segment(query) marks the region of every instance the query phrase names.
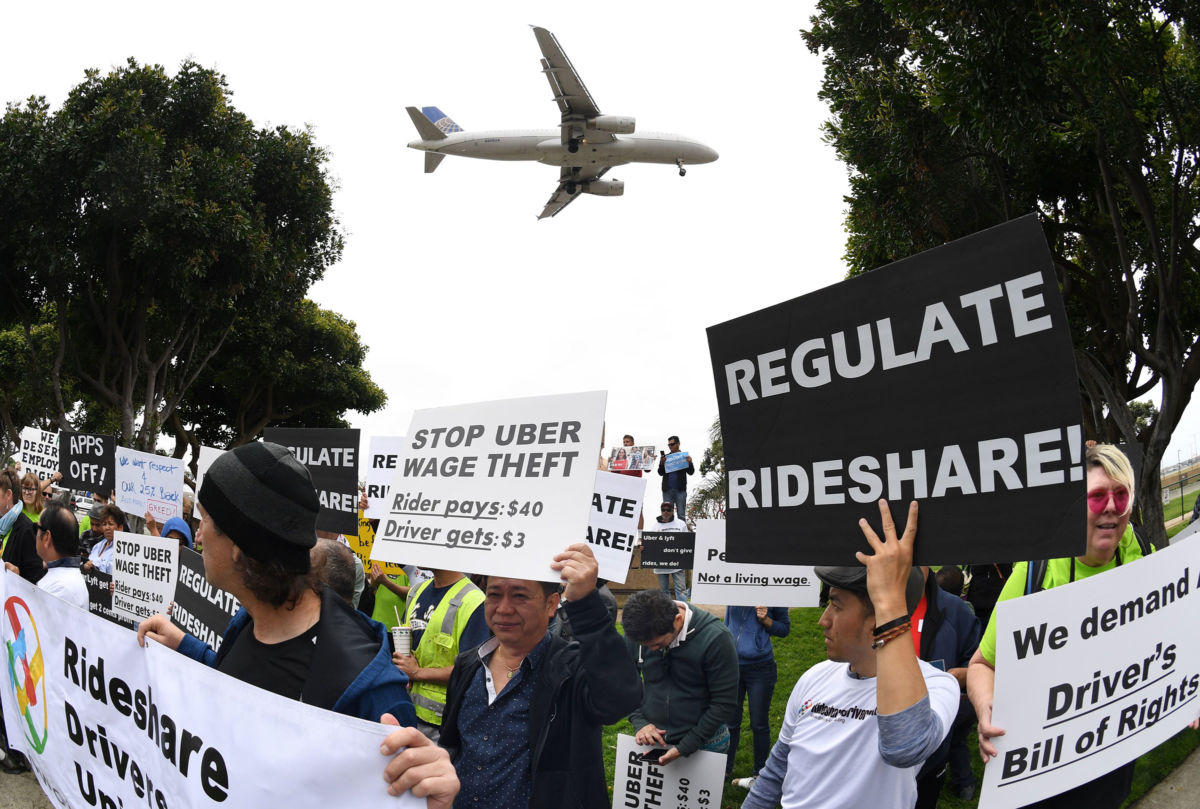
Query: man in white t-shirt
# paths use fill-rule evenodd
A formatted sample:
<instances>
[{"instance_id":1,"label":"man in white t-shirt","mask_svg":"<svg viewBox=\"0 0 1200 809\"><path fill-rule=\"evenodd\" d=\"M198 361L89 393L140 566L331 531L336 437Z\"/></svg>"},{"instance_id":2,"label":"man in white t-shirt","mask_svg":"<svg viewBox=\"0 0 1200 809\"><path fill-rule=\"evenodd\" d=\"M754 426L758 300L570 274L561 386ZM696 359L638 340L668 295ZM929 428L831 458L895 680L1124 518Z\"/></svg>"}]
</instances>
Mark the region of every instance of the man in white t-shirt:
<instances>
[{"instance_id":1,"label":"man in white t-shirt","mask_svg":"<svg viewBox=\"0 0 1200 809\"><path fill-rule=\"evenodd\" d=\"M923 577L910 566L917 524L917 504L911 503L904 535L898 538L886 501L879 501L885 539L881 540L864 520L860 524L874 554L857 554L864 567L816 567L817 576L830 585L830 602L820 620L829 660L815 665L800 677L789 699L780 735L767 763L753 783L742 809L863 807L875 809L911 809L917 797L916 776L922 762L938 748L950 728L958 707L960 688L955 678L917 659L908 616L920 599Z\"/></svg>"},{"instance_id":2,"label":"man in white t-shirt","mask_svg":"<svg viewBox=\"0 0 1200 809\"><path fill-rule=\"evenodd\" d=\"M78 524L72 511L59 503L52 501L42 511L35 529L36 550L46 567L46 574L37 582L39 588L86 611L89 606L88 590L80 569L78 534Z\"/></svg>"},{"instance_id":3,"label":"man in white t-shirt","mask_svg":"<svg viewBox=\"0 0 1200 809\"><path fill-rule=\"evenodd\" d=\"M658 579L660 589L669 594L673 583L676 600L681 601L690 601L690 590L687 586L687 569L653 569ZM688 525L676 515L675 507L672 502L664 501L660 509L660 515L652 526L652 531L661 532L688 532Z\"/></svg>"}]
</instances>

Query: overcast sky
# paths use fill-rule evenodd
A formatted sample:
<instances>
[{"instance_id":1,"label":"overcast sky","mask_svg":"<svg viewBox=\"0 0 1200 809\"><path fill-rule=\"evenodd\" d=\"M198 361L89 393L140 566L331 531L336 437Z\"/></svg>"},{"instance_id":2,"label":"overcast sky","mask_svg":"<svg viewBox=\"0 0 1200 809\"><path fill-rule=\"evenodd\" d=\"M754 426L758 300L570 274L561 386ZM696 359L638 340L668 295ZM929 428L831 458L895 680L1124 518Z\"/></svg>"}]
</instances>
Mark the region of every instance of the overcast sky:
<instances>
[{"instance_id":1,"label":"overcast sky","mask_svg":"<svg viewBox=\"0 0 1200 809\"><path fill-rule=\"evenodd\" d=\"M330 157L336 211L347 235L344 257L309 293L318 303L352 319L369 351L366 366L390 397L385 411L349 419L368 434L403 434L415 409L485 400L606 389L609 446L631 431L640 443L662 444L674 432L699 463L717 408L704 328L836 282L843 277L845 170L821 138L820 60L806 51L800 36L813 4L749 3L736 7L674 2L607 4L516 2L484 4L229 3L180 4L115 2L21 4L5 9L6 44L0 51L0 100L13 101L44 94L56 109L89 67L107 70L131 57L175 71L188 58L226 74L235 105L258 125L309 126ZM638 130L677 132L716 148L721 158L680 178L673 166L631 165L609 171L627 184L623 198L582 197L554 220L535 220L558 180L554 167L448 157L433 175L423 175L423 154L405 147L417 136L403 107L437 105L465 129L553 128L559 123L530 23L551 29L604 113L636 116ZM1166 460L1194 452L1200 417L1194 411L1180 428Z\"/></svg>"}]
</instances>

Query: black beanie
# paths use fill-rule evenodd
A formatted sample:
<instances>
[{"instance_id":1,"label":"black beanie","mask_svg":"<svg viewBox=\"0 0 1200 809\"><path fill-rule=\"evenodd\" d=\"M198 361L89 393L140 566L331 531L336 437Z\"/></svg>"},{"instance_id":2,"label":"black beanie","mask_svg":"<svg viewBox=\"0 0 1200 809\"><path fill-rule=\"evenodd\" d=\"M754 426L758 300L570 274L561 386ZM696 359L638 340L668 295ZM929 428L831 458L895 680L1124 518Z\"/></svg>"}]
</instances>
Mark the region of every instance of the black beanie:
<instances>
[{"instance_id":1,"label":"black beanie","mask_svg":"<svg viewBox=\"0 0 1200 809\"><path fill-rule=\"evenodd\" d=\"M248 556L264 563L277 562L290 572L305 573L310 569L309 551L316 543L316 520L320 506L308 470L284 447L270 442L258 442L240 446L219 456L205 472L199 494L199 501L218 527Z\"/></svg>"}]
</instances>

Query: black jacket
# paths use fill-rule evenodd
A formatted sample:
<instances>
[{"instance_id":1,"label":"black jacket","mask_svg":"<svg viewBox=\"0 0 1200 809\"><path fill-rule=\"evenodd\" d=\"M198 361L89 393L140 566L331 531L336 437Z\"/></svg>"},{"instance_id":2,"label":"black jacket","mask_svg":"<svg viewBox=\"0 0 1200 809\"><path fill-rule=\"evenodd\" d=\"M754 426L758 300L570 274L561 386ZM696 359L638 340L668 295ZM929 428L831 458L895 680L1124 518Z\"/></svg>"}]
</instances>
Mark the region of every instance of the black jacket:
<instances>
[{"instance_id":1,"label":"black jacket","mask_svg":"<svg viewBox=\"0 0 1200 809\"><path fill-rule=\"evenodd\" d=\"M45 573L43 561L38 555L36 545L36 532L32 521L22 512L17 517L13 524L7 541L4 545L2 562L11 563L18 567L20 576L35 585Z\"/></svg>"},{"instance_id":2,"label":"black jacket","mask_svg":"<svg viewBox=\"0 0 1200 809\"><path fill-rule=\"evenodd\" d=\"M601 744L601 726L620 721L640 704L642 696L640 677L599 596L594 592L582 599L565 605L577 640L569 642L554 635L541 666L530 705L528 738L512 742L527 744L531 751L531 809L580 807L586 809L610 809ZM447 702L439 744L448 750L453 761L458 758L461 736L458 719L460 705L482 664L477 647L461 653L456 659L448 687Z\"/></svg>"}]
</instances>

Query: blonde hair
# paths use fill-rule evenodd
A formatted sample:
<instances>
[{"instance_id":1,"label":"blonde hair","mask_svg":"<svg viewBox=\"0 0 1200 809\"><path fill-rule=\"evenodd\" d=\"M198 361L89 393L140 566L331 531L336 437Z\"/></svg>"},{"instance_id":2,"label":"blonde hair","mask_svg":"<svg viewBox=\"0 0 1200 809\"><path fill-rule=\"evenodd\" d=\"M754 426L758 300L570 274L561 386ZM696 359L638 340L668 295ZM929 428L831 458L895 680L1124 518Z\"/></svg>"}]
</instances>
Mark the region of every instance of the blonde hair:
<instances>
[{"instance_id":1,"label":"blonde hair","mask_svg":"<svg viewBox=\"0 0 1200 809\"><path fill-rule=\"evenodd\" d=\"M1129 514L1133 509L1136 492L1134 482L1134 474L1129 459L1119 448L1111 444L1097 444L1088 448L1086 452L1085 465L1087 469L1099 468L1111 479L1124 486L1129 493L1129 499L1124 514Z\"/></svg>"}]
</instances>

